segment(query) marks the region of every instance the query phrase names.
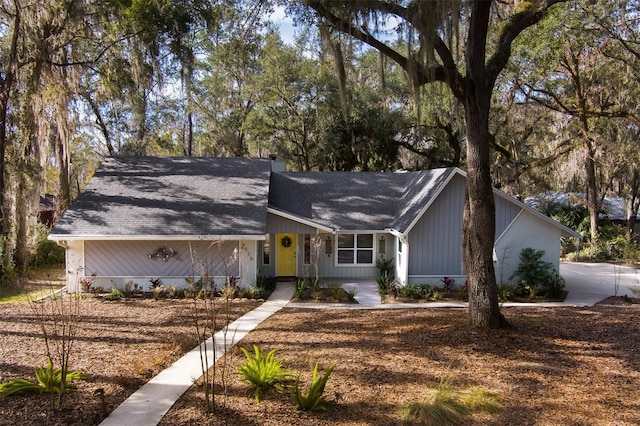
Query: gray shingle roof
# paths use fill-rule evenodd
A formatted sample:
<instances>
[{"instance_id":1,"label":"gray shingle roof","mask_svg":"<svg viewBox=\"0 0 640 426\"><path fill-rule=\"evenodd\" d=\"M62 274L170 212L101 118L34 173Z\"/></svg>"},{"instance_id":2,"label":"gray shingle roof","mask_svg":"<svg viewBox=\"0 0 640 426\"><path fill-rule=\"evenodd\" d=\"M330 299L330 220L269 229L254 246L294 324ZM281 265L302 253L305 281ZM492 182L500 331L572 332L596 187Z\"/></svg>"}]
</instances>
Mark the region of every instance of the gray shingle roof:
<instances>
[{"instance_id":1,"label":"gray shingle roof","mask_svg":"<svg viewBox=\"0 0 640 426\"><path fill-rule=\"evenodd\" d=\"M285 172L272 174L269 205L278 210L332 229L357 231L394 229L404 233L448 179L455 169L448 168L410 173L342 172Z\"/></svg>"},{"instance_id":2,"label":"gray shingle roof","mask_svg":"<svg viewBox=\"0 0 640 426\"><path fill-rule=\"evenodd\" d=\"M270 168L270 159L220 158L110 157L105 160L89 183L51 232L51 238L56 239L79 237L124 237L167 236L177 237L236 236L265 235Z\"/></svg>"}]
</instances>

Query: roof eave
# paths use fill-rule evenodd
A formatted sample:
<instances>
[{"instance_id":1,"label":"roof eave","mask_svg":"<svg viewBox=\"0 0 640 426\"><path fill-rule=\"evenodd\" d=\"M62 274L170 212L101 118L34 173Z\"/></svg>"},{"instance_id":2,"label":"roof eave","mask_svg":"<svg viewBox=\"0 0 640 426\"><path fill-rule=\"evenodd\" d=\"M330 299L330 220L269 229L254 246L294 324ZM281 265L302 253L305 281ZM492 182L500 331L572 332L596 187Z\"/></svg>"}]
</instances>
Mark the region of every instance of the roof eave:
<instances>
[{"instance_id":1,"label":"roof eave","mask_svg":"<svg viewBox=\"0 0 640 426\"><path fill-rule=\"evenodd\" d=\"M248 240L265 240L265 234L249 235L94 235L72 234L50 234L47 239L54 241L92 240L101 241L115 240L120 241L156 241L160 240L165 241L182 241L205 240L227 241Z\"/></svg>"},{"instance_id":2,"label":"roof eave","mask_svg":"<svg viewBox=\"0 0 640 426\"><path fill-rule=\"evenodd\" d=\"M335 229L308 219L292 214L271 206L267 206L267 212L308 226L331 233L335 233Z\"/></svg>"}]
</instances>

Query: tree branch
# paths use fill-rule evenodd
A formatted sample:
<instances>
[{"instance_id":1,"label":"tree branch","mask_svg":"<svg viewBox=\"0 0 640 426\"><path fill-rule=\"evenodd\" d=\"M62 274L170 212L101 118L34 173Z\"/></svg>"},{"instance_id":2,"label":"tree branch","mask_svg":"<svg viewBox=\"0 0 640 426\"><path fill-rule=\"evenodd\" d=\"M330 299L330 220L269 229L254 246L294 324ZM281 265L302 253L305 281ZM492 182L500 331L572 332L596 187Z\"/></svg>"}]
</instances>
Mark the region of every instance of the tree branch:
<instances>
[{"instance_id":1,"label":"tree branch","mask_svg":"<svg viewBox=\"0 0 640 426\"><path fill-rule=\"evenodd\" d=\"M524 10L513 15L502 31L495 52L487 63L487 82L491 88L509 60L512 42L527 28L534 25L543 19L548 9L556 4L565 2L569 0L543 0L543 1L532 3L521 3L529 5Z\"/></svg>"}]
</instances>

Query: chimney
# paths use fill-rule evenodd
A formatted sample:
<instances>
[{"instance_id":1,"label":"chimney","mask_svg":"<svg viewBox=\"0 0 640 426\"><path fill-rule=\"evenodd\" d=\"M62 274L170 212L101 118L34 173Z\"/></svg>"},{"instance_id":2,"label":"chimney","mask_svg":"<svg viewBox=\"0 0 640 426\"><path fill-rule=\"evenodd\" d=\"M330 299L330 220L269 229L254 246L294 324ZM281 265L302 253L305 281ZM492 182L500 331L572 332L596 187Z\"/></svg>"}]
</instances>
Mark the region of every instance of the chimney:
<instances>
[{"instance_id":1,"label":"chimney","mask_svg":"<svg viewBox=\"0 0 640 426\"><path fill-rule=\"evenodd\" d=\"M271 171L274 172L284 172L285 170L285 162L281 160L277 160L277 155L275 154L270 154L269 156L271 160Z\"/></svg>"}]
</instances>

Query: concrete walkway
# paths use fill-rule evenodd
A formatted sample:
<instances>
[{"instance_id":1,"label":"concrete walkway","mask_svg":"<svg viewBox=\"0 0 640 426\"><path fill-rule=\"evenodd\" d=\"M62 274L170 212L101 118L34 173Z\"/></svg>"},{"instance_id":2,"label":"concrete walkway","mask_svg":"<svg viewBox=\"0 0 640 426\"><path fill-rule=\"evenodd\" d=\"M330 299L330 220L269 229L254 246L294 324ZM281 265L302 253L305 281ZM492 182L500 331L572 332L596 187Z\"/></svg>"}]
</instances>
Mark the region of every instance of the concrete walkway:
<instances>
[{"instance_id":1,"label":"concrete walkway","mask_svg":"<svg viewBox=\"0 0 640 426\"><path fill-rule=\"evenodd\" d=\"M192 350L168 368L160 373L133 394L112 412L100 425L105 426L122 426L126 425L151 426L157 425L165 414L179 398L203 374L201 365L200 346ZM225 354L225 350L229 349L244 337L260 323L284 307L293 295L293 285L289 283L279 283L276 289L262 305L228 325L227 330L219 332L202 344L206 346L209 367ZM215 352L213 345L215 341Z\"/></svg>"}]
</instances>

